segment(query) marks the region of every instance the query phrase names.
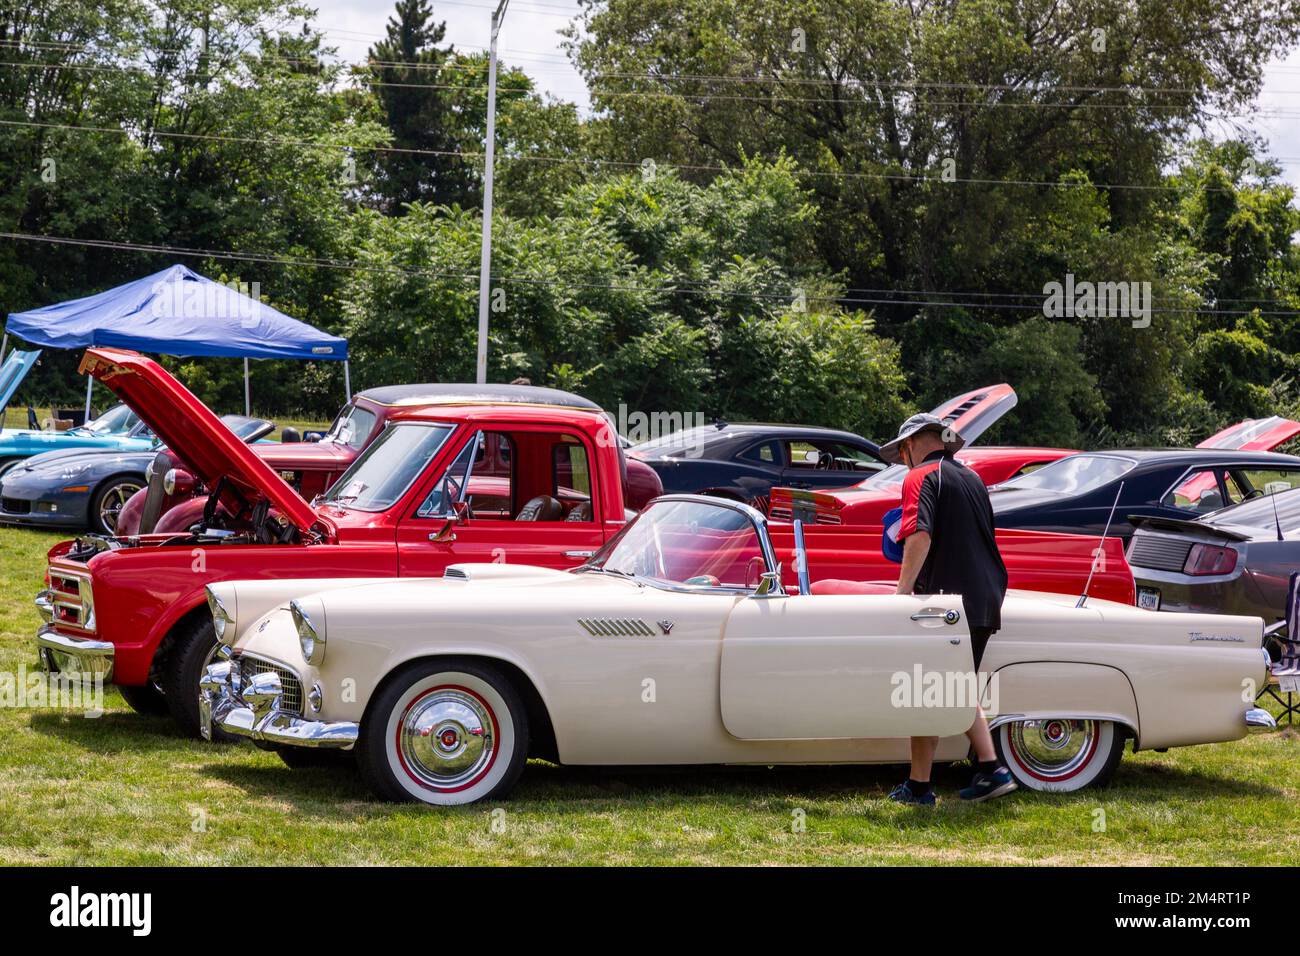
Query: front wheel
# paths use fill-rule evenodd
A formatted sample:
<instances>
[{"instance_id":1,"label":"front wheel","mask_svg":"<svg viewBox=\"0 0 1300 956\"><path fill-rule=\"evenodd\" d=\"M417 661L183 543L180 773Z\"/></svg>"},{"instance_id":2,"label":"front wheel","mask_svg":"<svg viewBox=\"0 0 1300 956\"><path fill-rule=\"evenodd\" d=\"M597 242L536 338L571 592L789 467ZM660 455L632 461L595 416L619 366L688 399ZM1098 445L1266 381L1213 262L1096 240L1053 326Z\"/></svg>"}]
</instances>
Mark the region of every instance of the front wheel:
<instances>
[{"instance_id":1,"label":"front wheel","mask_svg":"<svg viewBox=\"0 0 1300 956\"><path fill-rule=\"evenodd\" d=\"M168 708L173 718L187 736L201 738L199 706L199 682L209 664L215 660L217 643L211 618L206 615L195 620L176 634L169 650L162 676L161 685ZM238 738L214 726L211 738L213 742L230 742Z\"/></svg>"},{"instance_id":2,"label":"front wheel","mask_svg":"<svg viewBox=\"0 0 1300 956\"><path fill-rule=\"evenodd\" d=\"M364 780L383 798L396 801L416 801L443 806L466 804L503 794L513 786L527 761L529 730L525 705L512 683L496 666L475 660L447 659L410 664L393 675L370 703L355 750L357 765Z\"/></svg>"},{"instance_id":3,"label":"front wheel","mask_svg":"<svg viewBox=\"0 0 1300 956\"><path fill-rule=\"evenodd\" d=\"M1108 784L1122 756L1125 736L1115 722L1083 719L1048 718L1007 723L997 728L994 739L1000 760L1006 765L1019 784L1029 789L1050 792L1073 792L1088 786L1104 786Z\"/></svg>"},{"instance_id":4,"label":"front wheel","mask_svg":"<svg viewBox=\"0 0 1300 956\"><path fill-rule=\"evenodd\" d=\"M102 534L111 535L116 533L118 517L123 507L129 499L144 487L143 478L124 474L110 479L97 490L92 499L88 517L92 530Z\"/></svg>"},{"instance_id":5,"label":"front wheel","mask_svg":"<svg viewBox=\"0 0 1300 956\"><path fill-rule=\"evenodd\" d=\"M140 686L133 686L117 685L117 689L125 701L136 713L147 716L166 716L169 712L168 705L161 691L153 683Z\"/></svg>"}]
</instances>

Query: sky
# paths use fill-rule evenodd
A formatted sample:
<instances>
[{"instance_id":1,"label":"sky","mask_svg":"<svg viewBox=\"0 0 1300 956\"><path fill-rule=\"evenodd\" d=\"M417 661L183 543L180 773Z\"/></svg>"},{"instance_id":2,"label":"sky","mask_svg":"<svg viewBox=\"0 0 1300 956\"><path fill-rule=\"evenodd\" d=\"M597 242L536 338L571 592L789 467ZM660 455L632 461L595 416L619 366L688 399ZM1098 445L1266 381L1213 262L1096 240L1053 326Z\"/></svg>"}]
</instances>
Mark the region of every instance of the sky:
<instances>
[{"instance_id":1,"label":"sky","mask_svg":"<svg viewBox=\"0 0 1300 956\"><path fill-rule=\"evenodd\" d=\"M499 38L499 54L503 61L526 72L540 90L577 104L583 111L590 106L583 80L566 57L559 32L579 9L576 0L511 0ZM1258 115L1236 121L1265 138L1272 156L1282 161L1284 178L1300 191L1300 48L1268 65ZM393 3L386 0L308 0L319 10L316 23L342 58L350 62L363 61L369 47L384 34L386 21L393 12ZM492 0L431 0L435 17L446 22L446 40L462 51L486 50L489 41ZM1219 134L1228 136L1231 128L1224 124Z\"/></svg>"}]
</instances>

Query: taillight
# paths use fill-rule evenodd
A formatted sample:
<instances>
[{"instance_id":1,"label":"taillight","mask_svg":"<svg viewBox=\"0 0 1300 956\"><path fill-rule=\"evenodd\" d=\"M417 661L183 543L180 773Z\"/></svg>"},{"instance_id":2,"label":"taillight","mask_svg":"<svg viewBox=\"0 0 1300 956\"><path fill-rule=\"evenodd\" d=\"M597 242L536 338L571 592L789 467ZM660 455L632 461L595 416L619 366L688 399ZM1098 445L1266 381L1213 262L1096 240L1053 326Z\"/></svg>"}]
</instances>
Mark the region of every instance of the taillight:
<instances>
[{"instance_id":1,"label":"taillight","mask_svg":"<svg viewBox=\"0 0 1300 956\"><path fill-rule=\"evenodd\" d=\"M1190 550L1184 566L1184 572L1191 575L1221 575L1230 573L1235 567L1238 553L1232 548L1203 544L1195 544Z\"/></svg>"}]
</instances>

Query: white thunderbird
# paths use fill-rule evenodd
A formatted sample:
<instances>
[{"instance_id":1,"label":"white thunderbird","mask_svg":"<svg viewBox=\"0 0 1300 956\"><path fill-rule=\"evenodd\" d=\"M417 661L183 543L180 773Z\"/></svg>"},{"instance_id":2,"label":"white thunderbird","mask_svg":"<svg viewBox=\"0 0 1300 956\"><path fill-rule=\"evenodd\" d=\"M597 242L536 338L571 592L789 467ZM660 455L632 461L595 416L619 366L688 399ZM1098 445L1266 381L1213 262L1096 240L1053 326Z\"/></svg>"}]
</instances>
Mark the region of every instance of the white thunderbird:
<instances>
[{"instance_id":1,"label":"white thunderbird","mask_svg":"<svg viewBox=\"0 0 1300 956\"><path fill-rule=\"evenodd\" d=\"M530 756L570 765L656 765L905 763L910 735L939 735L938 760L964 760L976 704L969 636L958 595L895 596L888 587L847 588L842 581L784 587L762 514L744 504L676 494L658 499L581 567L571 571L502 564L456 564L439 579L267 580L217 583L208 588L222 659L208 667L200 694L206 734L216 727L280 752L291 766L309 762L312 747L352 751L364 779L382 797L451 806L498 796L513 787ZM983 697L1001 757L1022 785L1035 790L1071 790L1108 781L1129 738L1135 751L1231 740L1272 719L1250 703L1267 674L1261 618L1157 613L1115 603L1013 591L984 657Z\"/></svg>"}]
</instances>

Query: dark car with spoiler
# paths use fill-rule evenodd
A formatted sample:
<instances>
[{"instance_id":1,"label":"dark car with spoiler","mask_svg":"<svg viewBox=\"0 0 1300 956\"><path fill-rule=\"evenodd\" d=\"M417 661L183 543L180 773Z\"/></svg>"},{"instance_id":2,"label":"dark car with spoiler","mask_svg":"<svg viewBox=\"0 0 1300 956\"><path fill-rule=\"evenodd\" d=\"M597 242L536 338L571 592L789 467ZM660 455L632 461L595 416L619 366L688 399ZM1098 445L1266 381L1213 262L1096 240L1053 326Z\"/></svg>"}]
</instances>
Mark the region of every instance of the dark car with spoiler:
<instances>
[{"instance_id":1,"label":"dark car with spoiler","mask_svg":"<svg viewBox=\"0 0 1300 956\"><path fill-rule=\"evenodd\" d=\"M1127 550L1138 590L1139 605L1154 610L1252 614L1273 622L1285 617L1290 577L1300 568L1300 490L1294 480L1284 485L1279 477L1274 484L1264 483L1259 494L1194 520L1152 517L1140 520Z\"/></svg>"},{"instance_id":2,"label":"dark car with spoiler","mask_svg":"<svg viewBox=\"0 0 1300 956\"><path fill-rule=\"evenodd\" d=\"M1226 506L1263 495L1279 488L1300 486L1300 457L1269 452L1202 447L1190 449L1156 449L1099 451L1074 454L1003 483L989 491L998 528L1093 534L1103 534L1114 508L1114 517L1108 533L1128 541L1134 532L1133 518L1194 520Z\"/></svg>"}]
</instances>

